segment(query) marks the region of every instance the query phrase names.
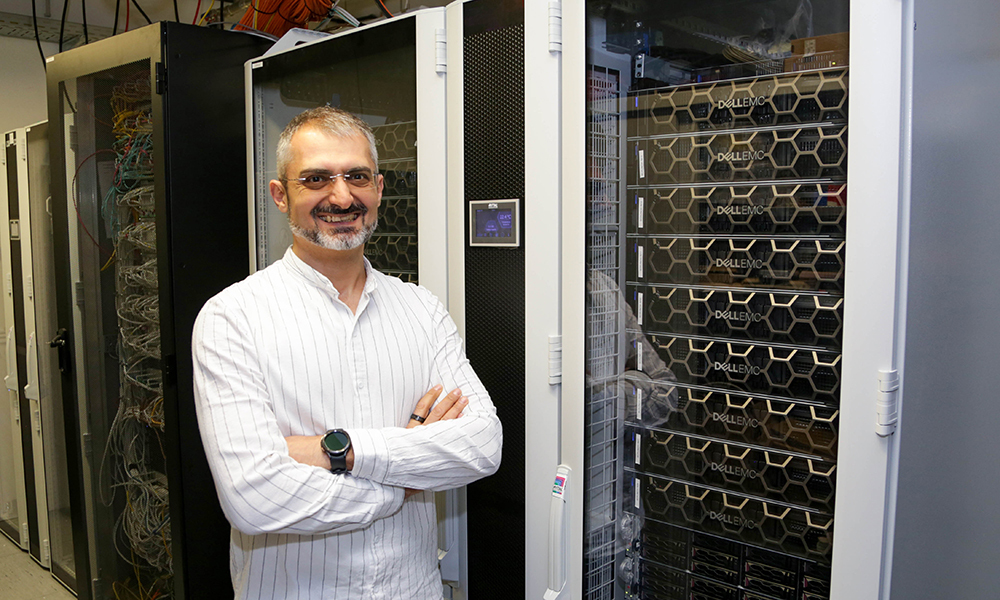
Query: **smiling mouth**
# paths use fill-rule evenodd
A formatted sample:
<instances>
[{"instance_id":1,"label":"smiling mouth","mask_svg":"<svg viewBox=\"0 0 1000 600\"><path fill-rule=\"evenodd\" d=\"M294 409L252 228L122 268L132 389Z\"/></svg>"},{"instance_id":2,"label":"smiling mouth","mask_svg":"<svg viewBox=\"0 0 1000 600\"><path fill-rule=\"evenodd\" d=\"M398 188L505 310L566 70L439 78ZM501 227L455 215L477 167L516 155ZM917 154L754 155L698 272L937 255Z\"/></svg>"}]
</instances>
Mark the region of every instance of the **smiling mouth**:
<instances>
[{"instance_id":1,"label":"smiling mouth","mask_svg":"<svg viewBox=\"0 0 1000 600\"><path fill-rule=\"evenodd\" d=\"M353 221L359 217L360 213L339 214L337 215L326 213L319 213L315 216L320 220L324 222L333 224L342 223Z\"/></svg>"}]
</instances>

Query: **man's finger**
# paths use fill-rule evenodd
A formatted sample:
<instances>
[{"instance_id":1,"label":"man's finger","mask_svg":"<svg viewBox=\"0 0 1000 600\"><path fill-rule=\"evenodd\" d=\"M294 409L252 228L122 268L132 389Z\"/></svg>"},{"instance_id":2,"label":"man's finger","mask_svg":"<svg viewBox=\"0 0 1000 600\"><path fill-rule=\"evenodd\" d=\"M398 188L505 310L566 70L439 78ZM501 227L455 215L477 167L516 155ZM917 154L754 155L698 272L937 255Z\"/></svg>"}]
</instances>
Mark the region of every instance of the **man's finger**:
<instances>
[{"instance_id":1,"label":"man's finger","mask_svg":"<svg viewBox=\"0 0 1000 600\"><path fill-rule=\"evenodd\" d=\"M454 419L460 416L465 407L468 405L468 397L462 396L459 400L454 403L451 408L447 410L440 420L447 420Z\"/></svg>"},{"instance_id":2,"label":"man's finger","mask_svg":"<svg viewBox=\"0 0 1000 600\"><path fill-rule=\"evenodd\" d=\"M461 390L456 388L436 404L430 412L424 424L440 421L446 413L458 402L461 397Z\"/></svg>"},{"instance_id":3,"label":"man's finger","mask_svg":"<svg viewBox=\"0 0 1000 600\"><path fill-rule=\"evenodd\" d=\"M431 408L443 389L442 385L438 384L433 387L420 398L415 406L412 414L426 419L431 411ZM411 418L406 427L411 428L419 426L422 422Z\"/></svg>"}]
</instances>

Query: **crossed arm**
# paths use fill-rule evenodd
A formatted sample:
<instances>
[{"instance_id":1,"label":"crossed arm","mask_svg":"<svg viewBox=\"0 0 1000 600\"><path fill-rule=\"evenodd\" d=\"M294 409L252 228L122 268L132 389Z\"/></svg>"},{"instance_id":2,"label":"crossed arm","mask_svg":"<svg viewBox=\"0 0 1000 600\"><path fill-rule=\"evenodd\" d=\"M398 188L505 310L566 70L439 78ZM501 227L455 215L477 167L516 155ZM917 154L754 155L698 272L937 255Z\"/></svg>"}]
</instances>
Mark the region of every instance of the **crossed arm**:
<instances>
[{"instance_id":1,"label":"crossed arm","mask_svg":"<svg viewBox=\"0 0 1000 600\"><path fill-rule=\"evenodd\" d=\"M412 420L404 427L347 429L356 452L348 474L332 474L317 436L286 436L279 425L260 361L260 352L246 326L247 320L239 304L209 301L196 323L193 342L196 408L203 440L224 513L235 528L250 535L265 533L313 534L351 531L398 512L405 498L419 490L438 490L459 486L494 472L499 463L502 434L492 404L466 360L450 318L445 319L442 345L438 348L432 379L460 386L469 394L470 404L463 404L463 395L451 393L434 405L442 390L437 386L417 401L414 413L430 415L422 425ZM337 427L338 423L325 423L326 428Z\"/></svg>"},{"instance_id":2,"label":"crossed arm","mask_svg":"<svg viewBox=\"0 0 1000 600\"><path fill-rule=\"evenodd\" d=\"M439 383L421 397L411 414L423 417L423 422L412 418L407 423L406 429L429 425L436 422L450 420L460 417L463 409L468 405L468 398L461 395L461 390L457 388L448 394L439 402L435 403L443 388ZM289 456L299 463L319 467L328 470L332 467L328 457L322 450L320 444L323 435L315 436L289 436L285 438L289 451ZM347 470L351 471L354 464L354 452L352 447L346 456ZM405 497L409 497L423 490L405 487Z\"/></svg>"}]
</instances>

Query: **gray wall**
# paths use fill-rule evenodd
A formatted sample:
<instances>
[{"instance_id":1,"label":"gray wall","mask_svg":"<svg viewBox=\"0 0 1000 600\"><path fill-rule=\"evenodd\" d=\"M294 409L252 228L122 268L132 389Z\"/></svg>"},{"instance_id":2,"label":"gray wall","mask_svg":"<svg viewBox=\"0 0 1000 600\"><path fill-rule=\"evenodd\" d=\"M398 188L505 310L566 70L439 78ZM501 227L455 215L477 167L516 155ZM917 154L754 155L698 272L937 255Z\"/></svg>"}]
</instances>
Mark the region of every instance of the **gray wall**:
<instances>
[{"instance_id":1,"label":"gray wall","mask_svg":"<svg viewBox=\"0 0 1000 600\"><path fill-rule=\"evenodd\" d=\"M915 0L913 182L907 333L900 445L900 473L891 595L893 600L1000 599L1000 435L1000 312L1000 153L996 152L1000 135L1000 3L995 0Z\"/></svg>"}]
</instances>

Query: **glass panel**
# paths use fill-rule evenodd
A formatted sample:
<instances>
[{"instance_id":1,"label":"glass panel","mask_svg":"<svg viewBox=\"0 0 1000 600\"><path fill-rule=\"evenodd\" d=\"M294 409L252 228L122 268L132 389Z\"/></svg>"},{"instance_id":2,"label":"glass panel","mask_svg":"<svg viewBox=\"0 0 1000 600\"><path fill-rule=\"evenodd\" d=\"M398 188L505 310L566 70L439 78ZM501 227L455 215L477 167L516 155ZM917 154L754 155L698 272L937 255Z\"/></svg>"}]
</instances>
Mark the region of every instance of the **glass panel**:
<instances>
[{"instance_id":1,"label":"glass panel","mask_svg":"<svg viewBox=\"0 0 1000 600\"><path fill-rule=\"evenodd\" d=\"M47 343L57 335L54 271L54 235L51 216L48 211L50 165L46 125L31 127L27 134L28 156L31 178L29 182L31 242L35 319L38 359L38 390L44 428L44 450L50 549L53 573L71 587L75 586L75 564L73 548L68 476L69 472L65 451L65 429L63 416L61 380L56 352Z\"/></svg>"},{"instance_id":2,"label":"glass panel","mask_svg":"<svg viewBox=\"0 0 1000 600\"><path fill-rule=\"evenodd\" d=\"M78 226L73 243L78 259L76 300L82 307L78 340L94 450L94 527L97 532L113 532L112 536L98 534L96 542L101 591L105 596L146 598L170 595L172 584L171 538L162 437L164 426L157 269L156 208L154 199L152 117L149 60L143 60L76 79L66 86L66 99L74 113L75 127L69 129L67 165L72 168L70 220Z\"/></svg>"},{"instance_id":3,"label":"glass panel","mask_svg":"<svg viewBox=\"0 0 1000 600\"><path fill-rule=\"evenodd\" d=\"M281 258L293 241L286 216L276 208L268 190L268 182L277 177L275 152L279 135L289 121L304 110L327 104L356 114L372 127L376 137L379 169L385 182L377 229L365 249L365 255L377 270L417 283L416 63L414 18L391 22L263 59L263 66L253 69L253 92L257 262L260 269Z\"/></svg>"},{"instance_id":4,"label":"glass panel","mask_svg":"<svg viewBox=\"0 0 1000 600\"><path fill-rule=\"evenodd\" d=\"M698 2L639 0L627 9L599 0L588 0L587 121L587 411L584 598L718 599L827 597L834 520L845 244L848 65L848 0L813 5L809 0L715 1Z\"/></svg>"}]
</instances>

